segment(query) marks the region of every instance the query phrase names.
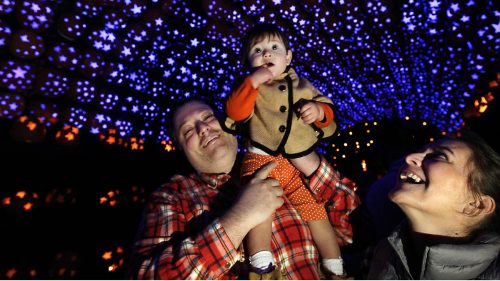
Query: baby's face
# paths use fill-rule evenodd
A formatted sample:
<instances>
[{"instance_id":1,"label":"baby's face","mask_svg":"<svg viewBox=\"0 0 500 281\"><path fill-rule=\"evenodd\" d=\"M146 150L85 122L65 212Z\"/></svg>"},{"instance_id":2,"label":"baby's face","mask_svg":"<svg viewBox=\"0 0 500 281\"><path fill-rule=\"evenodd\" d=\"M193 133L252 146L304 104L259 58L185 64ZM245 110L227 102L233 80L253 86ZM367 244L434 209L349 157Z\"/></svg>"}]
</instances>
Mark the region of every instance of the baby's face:
<instances>
[{"instance_id":1,"label":"baby's face","mask_svg":"<svg viewBox=\"0 0 500 281\"><path fill-rule=\"evenodd\" d=\"M267 68L273 73L273 77L276 77L285 71L286 67L290 64L292 54L290 50L286 50L285 46L280 38L276 36L264 36L253 45L248 54L248 60L252 68L256 68L262 66Z\"/></svg>"}]
</instances>

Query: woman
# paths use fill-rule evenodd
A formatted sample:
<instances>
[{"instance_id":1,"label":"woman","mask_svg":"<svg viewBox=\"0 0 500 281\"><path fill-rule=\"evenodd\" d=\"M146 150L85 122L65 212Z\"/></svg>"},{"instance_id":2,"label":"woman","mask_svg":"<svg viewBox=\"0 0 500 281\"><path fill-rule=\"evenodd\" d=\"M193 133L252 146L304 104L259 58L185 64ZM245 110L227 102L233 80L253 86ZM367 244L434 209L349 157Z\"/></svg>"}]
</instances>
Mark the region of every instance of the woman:
<instances>
[{"instance_id":1,"label":"woman","mask_svg":"<svg viewBox=\"0 0 500 281\"><path fill-rule=\"evenodd\" d=\"M375 250L367 279L500 279L500 263L498 262L500 245L499 209L496 204L500 201L500 156L478 136L472 133L464 133L458 138L447 138L429 145L424 151L408 155L399 173L399 178L394 189L389 194L390 199L399 206L407 218L388 238L381 241Z\"/></svg>"}]
</instances>

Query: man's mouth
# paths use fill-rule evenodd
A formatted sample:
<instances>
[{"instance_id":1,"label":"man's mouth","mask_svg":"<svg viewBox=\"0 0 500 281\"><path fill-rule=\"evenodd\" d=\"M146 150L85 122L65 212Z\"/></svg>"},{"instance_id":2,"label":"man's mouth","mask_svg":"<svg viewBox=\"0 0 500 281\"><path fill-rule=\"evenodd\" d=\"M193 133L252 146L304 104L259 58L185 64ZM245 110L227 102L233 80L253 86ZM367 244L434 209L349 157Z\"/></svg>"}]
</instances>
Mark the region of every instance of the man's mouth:
<instances>
[{"instance_id":1,"label":"man's mouth","mask_svg":"<svg viewBox=\"0 0 500 281\"><path fill-rule=\"evenodd\" d=\"M206 148L209 144L218 139L220 135L218 134L212 134L214 135L207 136L204 141L202 145L203 148Z\"/></svg>"},{"instance_id":2,"label":"man's mouth","mask_svg":"<svg viewBox=\"0 0 500 281\"><path fill-rule=\"evenodd\" d=\"M406 171L402 171L399 176L399 178L401 181L413 184L425 184L426 182L419 176L411 172Z\"/></svg>"}]
</instances>

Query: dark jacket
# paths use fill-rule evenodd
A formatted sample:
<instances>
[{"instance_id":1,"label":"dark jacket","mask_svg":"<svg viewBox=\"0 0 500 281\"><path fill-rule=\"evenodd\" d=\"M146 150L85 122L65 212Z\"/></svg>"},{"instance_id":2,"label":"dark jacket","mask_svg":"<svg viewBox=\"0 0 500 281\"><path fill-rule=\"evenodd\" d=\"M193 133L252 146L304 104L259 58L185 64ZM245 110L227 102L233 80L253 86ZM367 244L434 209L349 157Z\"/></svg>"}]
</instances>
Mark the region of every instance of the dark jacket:
<instances>
[{"instance_id":1,"label":"dark jacket","mask_svg":"<svg viewBox=\"0 0 500 281\"><path fill-rule=\"evenodd\" d=\"M440 244L426 247L424 251L420 276L412 276L408 267L407 259L403 250L403 242L409 233L409 229L406 222L398 226L394 232L388 237L380 242L375 249L367 278L370 279L446 279L450 280L457 279L500 279L500 265L499 261L500 241L500 235L493 232L484 232L477 235L470 243L464 244Z\"/></svg>"}]
</instances>

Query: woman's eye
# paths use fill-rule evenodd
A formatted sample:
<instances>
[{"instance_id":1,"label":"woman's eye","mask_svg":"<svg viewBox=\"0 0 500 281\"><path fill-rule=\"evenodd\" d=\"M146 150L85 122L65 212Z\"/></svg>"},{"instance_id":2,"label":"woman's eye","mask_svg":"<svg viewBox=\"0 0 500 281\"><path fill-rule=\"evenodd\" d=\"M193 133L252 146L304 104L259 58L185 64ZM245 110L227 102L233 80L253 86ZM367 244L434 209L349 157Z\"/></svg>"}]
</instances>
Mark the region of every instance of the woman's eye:
<instances>
[{"instance_id":1,"label":"woman's eye","mask_svg":"<svg viewBox=\"0 0 500 281\"><path fill-rule=\"evenodd\" d=\"M444 160L448 160L448 159L447 155L443 152L439 151L435 151L430 153L425 156L425 159Z\"/></svg>"}]
</instances>

